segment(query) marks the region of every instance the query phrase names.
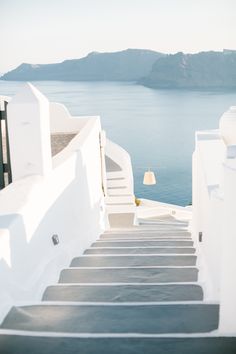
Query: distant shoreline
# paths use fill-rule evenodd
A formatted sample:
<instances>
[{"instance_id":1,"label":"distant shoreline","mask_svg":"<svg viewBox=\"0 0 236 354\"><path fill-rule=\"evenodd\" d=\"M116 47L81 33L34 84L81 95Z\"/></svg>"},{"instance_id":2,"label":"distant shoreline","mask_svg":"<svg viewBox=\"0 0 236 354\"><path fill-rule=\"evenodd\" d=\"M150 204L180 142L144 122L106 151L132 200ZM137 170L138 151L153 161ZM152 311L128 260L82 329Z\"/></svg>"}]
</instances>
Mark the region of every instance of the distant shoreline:
<instances>
[{"instance_id":1,"label":"distant shoreline","mask_svg":"<svg viewBox=\"0 0 236 354\"><path fill-rule=\"evenodd\" d=\"M194 92L194 91L199 92L217 92L221 93L228 92L236 92L236 86L232 87L166 87L146 85L142 83L134 81L111 80L50 80L44 79L38 80L40 79L34 80L7 80L0 78L0 82L17 82L22 83L27 82L29 81L33 83L36 82L54 82L71 83L75 82L82 83L102 83L107 84L112 83L110 84L118 83L135 85L144 87L150 89L154 90L167 91L181 91L185 92L189 91Z\"/></svg>"},{"instance_id":2,"label":"distant shoreline","mask_svg":"<svg viewBox=\"0 0 236 354\"><path fill-rule=\"evenodd\" d=\"M132 82L153 89L173 89L178 90L182 89L193 90L236 90L236 51L232 50L225 50L222 52L216 52L212 51L193 54L185 54L181 52L169 55L149 50L135 49L129 49L124 51L109 53L101 53L93 52L81 59L66 60L61 63L49 64L30 64L24 63L0 77L1 80L12 81L32 81L91 82Z\"/></svg>"}]
</instances>

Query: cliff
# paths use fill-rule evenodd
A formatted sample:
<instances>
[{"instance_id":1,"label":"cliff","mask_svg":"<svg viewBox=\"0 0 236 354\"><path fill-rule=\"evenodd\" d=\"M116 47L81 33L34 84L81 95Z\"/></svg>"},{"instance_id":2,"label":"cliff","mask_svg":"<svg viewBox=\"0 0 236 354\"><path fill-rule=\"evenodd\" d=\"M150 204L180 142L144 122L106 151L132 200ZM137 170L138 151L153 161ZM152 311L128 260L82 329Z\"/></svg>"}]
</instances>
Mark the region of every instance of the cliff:
<instances>
[{"instance_id":1,"label":"cliff","mask_svg":"<svg viewBox=\"0 0 236 354\"><path fill-rule=\"evenodd\" d=\"M224 88L236 88L236 51L227 50L223 52L203 52L196 54L185 54L181 52L173 55L169 55L159 58L154 64L150 73L138 82L150 88L172 88L201 89Z\"/></svg>"}]
</instances>

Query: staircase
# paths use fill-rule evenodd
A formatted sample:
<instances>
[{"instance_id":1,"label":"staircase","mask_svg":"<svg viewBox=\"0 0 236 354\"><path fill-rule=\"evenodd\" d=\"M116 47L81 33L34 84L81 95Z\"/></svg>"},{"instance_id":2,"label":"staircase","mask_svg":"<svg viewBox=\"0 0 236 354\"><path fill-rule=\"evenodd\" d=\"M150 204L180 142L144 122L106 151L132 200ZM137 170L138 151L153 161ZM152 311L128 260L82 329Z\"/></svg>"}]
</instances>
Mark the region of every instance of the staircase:
<instances>
[{"instance_id":1,"label":"staircase","mask_svg":"<svg viewBox=\"0 0 236 354\"><path fill-rule=\"evenodd\" d=\"M156 353L185 354L204 353L225 354L236 353L236 338L219 337L217 333L219 312L219 304L204 301L204 292L198 281L197 255L186 222L171 219L155 220L150 223L124 229L113 229L105 233L80 256L73 259L68 269L62 270L58 283L47 288L40 303L23 306L17 306L11 309L1 326L0 337L0 354L44 353L119 354L124 353L147 354Z\"/></svg>"},{"instance_id":2,"label":"staircase","mask_svg":"<svg viewBox=\"0 0 236 354\"><path fill-rule=\"evenodd\" d=\"M130 175L127 175L122 168L118 165L110 158L106 156L106 183L107 187L105 201L106 205L106 209L110 227L121 227L119 226L127 227L133 225L135 218L135 198L133 192L133 185L131 182Z\"/></svg>"}]
</instances>

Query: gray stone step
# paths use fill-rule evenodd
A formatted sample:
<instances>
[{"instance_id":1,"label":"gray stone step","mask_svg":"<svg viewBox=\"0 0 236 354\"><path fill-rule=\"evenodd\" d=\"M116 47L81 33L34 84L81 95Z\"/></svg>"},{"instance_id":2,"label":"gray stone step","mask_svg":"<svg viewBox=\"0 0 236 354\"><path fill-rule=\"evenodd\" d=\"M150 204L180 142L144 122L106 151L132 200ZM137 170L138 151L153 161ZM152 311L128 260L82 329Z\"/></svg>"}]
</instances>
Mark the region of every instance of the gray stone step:
<instances>
[{"instance_id":1,"label":"gray stone step","mask_svg":"<svg viewBox=\"0 0 236 354\"><path fill-rule=\"evenodd\" d=\"M102 234L100 237L100 239L115 239L120 238L118 239L135 238L147 238L154 237L161 238L159 237L169 238L173 237L184 238L190 238L191 236L191 234L187 232L179 231L168 232L158 231L160 232L154 231L156 232L140 232L112 233Z\"/></svg>"},{"instance_id":2,"label":"gray stone step","mask_svg":"<svg viewBox=\"0 0 236 354\"><path fill-rule=\"evenodd\" d=\"M61 272L59 282L62 283L156 283L179 282L193 282L197 281L198 277L198 269L193 267L187 268L128 268L120 269L122 268L110 269L66 269Z\"/></svg>"},{"instance_id":3,"label":"gray stone step","mask_svg":"<svg viewBox=\"0 0 236 354\"><path fill-rule=\"evenodd\" d=\"M108 180L106 181L111 181L120 180L124 180L127 178L123 177L111 177L106 179Z\"/></svg>"},{"instance_id":4,"label":"gray stone step","mask_svg":"<svg viewBox=\"0 0 236 354\"><path fill-rule=\"evenodd\" d=\"M175 226L179 227L183 227L187 228L189 226L189 222L188 221L174 220L169 221L167 220L161 220L153 218L145 218L147 219L138 218L138 221L139 225L155 225L166 226L175 227Z\"/></svg>"},{"instance_id":5,"label":"gray stone step","mask_svg":"<svg viewBox=\"0 0 236 354\"><path fill-rule=\"evenodd\" d=\"M161 223L160 224L153 222L149 222L151 223L144 224L142 225L148 227L150 226L154 228L155 226L157 232L184 232L182 233L188 232L188 226L178 225L168 225Z\"/></svg>"},{"instance_id":6,"label":"gray stone step","mask_svg":"<svg viewBox=\"0 0 236 354\"><path fill-rule=\"evenodd\" d=\"M105 285L65 285L49 286L46 290L43 296L43 301L65 301L110 302L137 302L170 301L186 301L203 300L203 293L202 289L199 285L191 284L175 284L149 285L141 284L139 285L111 285L113 286Z\"/></svg>"},{"instance_id":7,"label":"gray stone step","mask_svg":"<svg viewBox=\"0 0 236 354\"><path fill-rule=\"evenodd\" d=\"M150 226L158 228L158 230L169 230L184 231L182 232L188 231L188 224L176 223L177 224L169 223L165 223L153 221L148 221L140 224L140 225L148 227Z\"/></svg>"},{"instance_id":8,"label":"gray stone step","mask_svg":"<svg viewBox=\"0 0 236 354\"><path fill-rule=\"evenodd\" d=\"M0 352L4 354L79 354L141 354L215 354L235 354L236 342L236 337L201 337L191 338L187 337L181 338L170 337L164 338L143 338L135 336L126 338L118 337L120 338L83 338L32 336L28 336L0 335Z\"/></svg>"},{"instance_id":9,"label":"gray stone step","mask_svg":"<svg viewBox=\"0 0 236 354\"><path fill-rule=\"evenodd\" d=\"M214 304L194 304L150 305L132 305L128 304L106 305L53 305L40 305L17 307L13 307L6 317L0 328L35 331L48 331L74 333L146 333L150 334L163 333L199 333L208 332L217 329L218 325L219 306Z\"/></svg>"},{"instance_id":10,"label":"gray stone step","mask_svg":"<svg viewBox=\"0 0 236 354\"><path fill-rule=\"evenodd\" d=\"M174 240L169 241L165 240L144 240L124 241L115 241L117 240L111 241L101 241L103 240L95 242L90 246L93 247L137 247L164 246L162 247L169 246L174 246L172 247L178 246L185 247L185 246L189 247L193 246L193 241L187 241L189 240L181 241Z\"/></svg>"},{"instance_id":11,"label":"gray stone step","mask_svg":"<svg viewBox=\"0 0 236 354\"><path fill-rule=\"evenodd\" d=\"M184 235L191 236L191 233L188 228L176 227L167 227L165 226L161 227L157 225L155 225L149 224L151 225L139 226L134 226L122 228L112 228L108 230L103 232L101 235L105 236L110 235L115 235L113 236L119 235L123 235L144 234L144 235L153 234L159 235L163 234L167 234L174 235L175 233Z\"/></svg>"},{"instance_id":12,"label":"gray stone step","mask_svg":"<svg viewBox=\"0 0 236 354\"><path fill-rule=\"evenodd\" d=\"M179 255L175 256L169 255L163 255L159 256L149 255L148 256L144 255L141 256L133 255L122 256L118 255L107 256L101 255L90 255L78 257L73 259L70 266L73 267L121 267L144 266L192 266L196 265L196 255Z\"/></svg>"},{"instance_id":13,"label":"gray stone step","mask_svg":"<svg viewBox=\"0 0 236 354\"><path fill-rule=\"evenodd\" d=\"M106 172L111 172L122 171L121 167L114 161L110 158L107 156L105 156L106 168Z\"/></svg>"},{"instance_id":14,"label":"gray stone step","mask_svg":"<svg viewBox=\"0 0 236 354\"><path fill-rule=\"evenodd\" d=\"M159 229L159 225L151 224L146 224L144 225L133 225L129 227L125 227L127 228L121 230L113 229L112 228L105 231L104 230L105 235L107 233L116 233L118 231L127 232L131 232L136 231L134 232L151 231L158 231ZM176 225L173 225L173 227L169 225L173 230Z\"/></svg>"},{"instance_id":15,"label":"gray stone step","mask_svg":"<svg viewBox=\"0 0 236 354\"><path fill-rule=\"evenodd\" d=\"M163 232L161 231L158 225L153 225L149 224L151 225L139 225L137 226L133 225L129 227L123 228L112 228L107 230L103 232L104 235L111 234L115 234L138 233L148 233L152 232L157 233ZM187 229L186 229L183 231L180 232L191 234L191 232ZM170 228L171 233L172 232L175 232L176 230L175 226L174 228Z\"/></svg>"},{"instance_id":16,"label":"gray stone step","mask_svg":"<svg viewBox=\"0 0 236 354\"><path fill-rule=\"evenodd\" d=\"M196 248L189 247L184 248L180 247L176 248L172 247L166 248L157 247L147 248L139 248L141 247L132 248L120 247L122 248L114 247L116 248L108 247L106 248L92 248L85 250L84 254L194 254L196 250L194 249Z\"/></svg>"},{"instance_id":17,"label":"gray stone step","mask_svg":"<svg viewBox=\"0 0 236 354\"><path fill-rule=\"evenodd\" d=\"M94 242L150 242L148 241L156 242L173 242L192 242L192 246L193 244L193 242L191 238L182 238L174 237L170 238L162 237L154 237L148 238L150 237L142 238L144 237L140 237L136 238L127 238L129 239L124 238L120 238L104 239L99 239ZM165 243L163 243L164 246ZM168 245L167 243L165 244ZM180 243L179 245L181 245ZM188 245L187 243L186 245ZM178 244L177 245L178 247Z\"/></svg>"}]
</instances>

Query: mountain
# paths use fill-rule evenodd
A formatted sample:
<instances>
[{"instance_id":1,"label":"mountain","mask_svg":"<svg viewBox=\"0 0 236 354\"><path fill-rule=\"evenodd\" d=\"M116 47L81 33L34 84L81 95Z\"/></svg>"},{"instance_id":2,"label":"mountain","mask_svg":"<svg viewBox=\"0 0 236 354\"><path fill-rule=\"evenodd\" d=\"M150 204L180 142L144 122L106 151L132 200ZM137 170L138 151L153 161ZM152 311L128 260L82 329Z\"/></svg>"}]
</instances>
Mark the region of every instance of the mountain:
<instances>
[{"instance_id":1,"label":"mountain","mask_svg":"<svg viewBox=\"0 0 236 354\"><path fill-rule=\"evenodd\" d=\"M24 81L41 80L83 81L136 81L143 77L148 75L151 70L152 66L156 60L164 55L164 54L149 50L132 49L128 49L123 51L111 53L102 53L92 52L85 57L80 59L67 60L57 64L28 64L24 63L15 69L2 76L1 79L6 80L20 80Z\"/></svg>"},{"instance_id":2,"label":"mountain","mask_svg":"<svg viewBox=\"0 0 236 354\"><path fill-rule=\"evenodd\" d=\"M171 88L196 89L227 88L229 89L236 88L236 51L232 50L225 50L222 52L216 52L212 51L206 52L201 52L197 54L185 54L181 52L173 55L167 55L158 59L154 64L149 74L138 82L150 88Z\"/></svg>"},{"instance_id":3,"label":"mountain","mask_svg":"<svg viewBox=\"0 0 236 354\"><path fill-rule=\"evenodd\" d=\"M80 59L66 60L61 63L53 64L22 64L18 67L2 76L1 79L6 80L20 80L24 81L43 80L82 81L134 81L138 83L151 88L198 89L236 88L236 50L225 50L222 52L216 52L212 51L193 54L185 54L181 52L173 55L167 55L157 52L149 50L133 49L128 49L123 51L111 53L104 53L92 52L85 57Z\"/></svg>"}]
</instances>

